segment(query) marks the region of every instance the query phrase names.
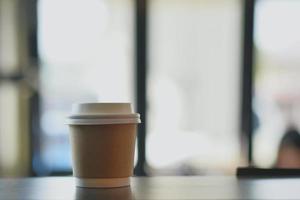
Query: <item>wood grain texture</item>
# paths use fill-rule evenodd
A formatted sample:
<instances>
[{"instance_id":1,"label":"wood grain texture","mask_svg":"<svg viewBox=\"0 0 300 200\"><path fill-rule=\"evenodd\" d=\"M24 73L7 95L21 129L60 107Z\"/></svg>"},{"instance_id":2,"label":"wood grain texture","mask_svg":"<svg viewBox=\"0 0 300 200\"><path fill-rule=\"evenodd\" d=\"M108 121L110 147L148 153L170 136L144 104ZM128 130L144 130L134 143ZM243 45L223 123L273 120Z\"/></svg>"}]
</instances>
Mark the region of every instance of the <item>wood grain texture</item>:
<instances>
[{"instance_id":1,"label":"wood grain texture","mask_svg":"<svg viewBox=\"0 0 300 200\"><path fill-rule=\"evenodd\" d=\"M112 189L94 189L76 188L72 177L27 178L21 179L0 179L0 199L10 200L15 199L29 200L46 199L94 199L117 200L168 200L187 199L191 200L202 199L288 199L300 199L300 178L266 179L238 179L235 177L208 177L174 177L132 178L131 187L127 187Z\"/></svg>"}]
</instances>

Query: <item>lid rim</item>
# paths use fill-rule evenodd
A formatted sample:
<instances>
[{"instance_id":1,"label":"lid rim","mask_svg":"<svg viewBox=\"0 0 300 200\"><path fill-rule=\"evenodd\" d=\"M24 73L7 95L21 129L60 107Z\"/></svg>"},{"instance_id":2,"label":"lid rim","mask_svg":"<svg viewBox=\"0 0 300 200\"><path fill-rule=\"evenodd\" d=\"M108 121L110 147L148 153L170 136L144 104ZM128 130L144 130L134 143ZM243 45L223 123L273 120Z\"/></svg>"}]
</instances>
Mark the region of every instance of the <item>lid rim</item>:
<instances>
[{"instance_id":1,"label":"lid rim","mask_svg":"<svg viewBox=\"0 0 300 200\"><path fill-rule=\"evenodd\" d=\"M67 120L66 124L69 125L97 125L114 124L137 124L141 123L141 120L138 118L126 119L126 118L124 119L89 119L71 119Z\"/></svg>"}]
</instances>

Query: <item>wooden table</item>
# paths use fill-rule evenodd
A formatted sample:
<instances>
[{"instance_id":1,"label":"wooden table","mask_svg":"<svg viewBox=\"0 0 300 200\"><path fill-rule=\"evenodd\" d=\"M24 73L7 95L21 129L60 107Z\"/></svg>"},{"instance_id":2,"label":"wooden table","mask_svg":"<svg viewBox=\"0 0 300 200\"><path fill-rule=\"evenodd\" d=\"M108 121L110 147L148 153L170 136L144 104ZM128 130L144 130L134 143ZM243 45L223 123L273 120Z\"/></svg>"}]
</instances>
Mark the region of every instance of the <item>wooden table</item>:
<instances>
[{"instance_id":1,"label":"wooden table","mask_svg":"<svg viewBox=\"0 0 300 200\"><path fill-rule=\"evenodd\" d=\"M83 199L88 200L92 199L105 200L127 200L132 199L155 200L200 199L289 199L300 199L300 179L296 178L284 179L238 179L235 177L211 177L207 176L205 177L164 177L142 178L132 178L132 182L131 187L126 187L114 189L92 189L76 188L72 177L27 178L21 179L0 179L0 199L6 200L15 199L29 200L44 199Z\"/></svg>"}]
</instances>

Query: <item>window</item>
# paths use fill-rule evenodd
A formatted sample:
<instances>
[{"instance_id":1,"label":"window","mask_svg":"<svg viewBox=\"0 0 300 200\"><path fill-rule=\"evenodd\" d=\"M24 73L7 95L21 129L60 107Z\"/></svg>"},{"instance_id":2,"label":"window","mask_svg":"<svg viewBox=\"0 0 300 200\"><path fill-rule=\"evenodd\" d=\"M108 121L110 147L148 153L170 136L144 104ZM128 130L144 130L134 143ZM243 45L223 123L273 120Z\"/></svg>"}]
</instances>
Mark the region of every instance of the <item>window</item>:
<instances>
[{"instance_id":1,"label":"window","mask_svg":"<svg viewBox=\"0 0 300 200\"><path fill-rule=\"evenodd\" d=\"M24 12L20 12L20 8L16 1L0 1L0 84L0 165L0 176L23 176L28 174L30 168L29 121L27 117L28 113L28 103L30 96L30 88L25 78L25 73L30 67L29 61L26 57L28 53L26 39L28 34L26 24L26 16Z\"/></svg>"},{"instance_id":2,"label":"window","mask_svg":"<svg viewBox=\"0 0 300 200\"><path fill-rule=\"evenodd\" d=\"M300 59L299 55L300 45L300 28L296 25L300 16L299 12L300 6L300 1L286 0L261 0L256 3L255 16L255 53L256 57L255 68L255 81L254 110L257 116L258 125L254 133L254 160L257 165L263 167L270 167L274 166L277 158L278 148L282 137L289 127L292 126L299 130L300 126L299 120L300 96L299 90L300 82L300 70L299 65Z\"/></svg>"},{"instance_id":3,"label":"window","mask_svg":"<svg viewBox=\"0 0 300 200\"><path fill-rule=\"evenodd\" d=\"M148 97L149 107L147 149L147 159L153 170L152 174L191 174L214 173L233 173L235 168L239 163L239 147L240 82L242 19L242 8L241 1L233 0L220 1L216 0L201 0L197 1L191 0L186 1L178 0L173 1L165 0L150 0L149 5L149 66Z\"/></svg>"},{"instance_id":4,"label":"window","mask_svg":"<svg viewBox=\"0 0 300 200\"><path fill-rule=\"evenodd\" d=\"M133 102L133 74L133 19L132 2L128 0L75 0L40 0L38 9L39 29L38 33L39 37L39 51L41 62L40 72L41 116L41 120L42 136L40 142L41 155L39 164L36 165L38 171L42 173L49 173L57 171L70 171L70 150L68 142L68 131L64 121L70 110L71 104L76 102L113 101L118 102L122 101Z\"/></svg>"},{"instance_id":5,"label":"window","mask_svg":"<svg viewBox=\"0 0 300 200\"><path fill-rule=\"evenodd\" d=\"M233 173L240 160L240 124L251 121L251 109L242 99L241 89L247 84L240 77L251 76L249 72L242 72L241 65L247 56L242 54L243 48L247 50L243 36L243 27L253 26L250 22L244 21L243 7L245 2L255 3L255 73L254 118L256 123L254 137L254 163L260 166L271 166L274 161L280 139L288 124L293 124L298 127L298 66L298 29L295 25L298 17L299 2L290 0L259 0L255 1L223 0L89 0L43 0L26 2L0 1L0 110L11 110L10 114L0 112L0 137L9 138L5 144L1 143L0 149L8 147L14 149L10 151L13 156L0 155L0 172L10 169L12 173L23 170L22 174L27 174L32 159L34 171L39 175L52 174L59 172L71 173L67 126L63 124L73 102L94 101L137 101L139 110L145 114L146 120L141 129L146 135L146 156L151 174L198 174ZM144 138L140 137L141 161L137 168L144 168ZM247 107L247 112L240 117L240 106ZM34 145L34 155L30 155L30 144ZM246 99L251 101L251 91L243 90L250 94ZM37 68L35 61L38 56L40 62ZM36 34L38 38L38 53L36 49ZM38 19L37 34L34 22ZM38 17L35 8L38 3ZM34 134L32 138L29 129ZM145 18L147 23L143 25Z\"/></svg>"}]
</instances>

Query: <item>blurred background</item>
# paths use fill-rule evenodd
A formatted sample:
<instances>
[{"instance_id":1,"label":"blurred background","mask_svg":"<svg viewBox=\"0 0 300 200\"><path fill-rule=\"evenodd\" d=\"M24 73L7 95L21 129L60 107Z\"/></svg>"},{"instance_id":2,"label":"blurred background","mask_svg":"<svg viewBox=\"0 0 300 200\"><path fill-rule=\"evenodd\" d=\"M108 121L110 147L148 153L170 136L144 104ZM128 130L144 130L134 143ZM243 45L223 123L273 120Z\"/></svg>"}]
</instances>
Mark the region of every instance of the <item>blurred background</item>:
<instances>
[{"instance_id":1,"label":"blurred background","mask_svg":"<svg viewBox=\"0 0 300 200\"><path fill-rule=\"evenodd\" d=\"M300 14L300 1L295 0L132 0L0 0L0 176L42 176L71 174L71 161L67 127L64 122L73 102L111 101L115 102L126 101L132 102L142 115L143 124L140 128L136 156L136 175L205 175L234 174L237 167L251 165L269 168L278 166L283 167L300 167L300 146L298 130L300 126L300 28L297 24ZM248 147L249 135L252 149Z\"/></svg>"}]
</instances>

